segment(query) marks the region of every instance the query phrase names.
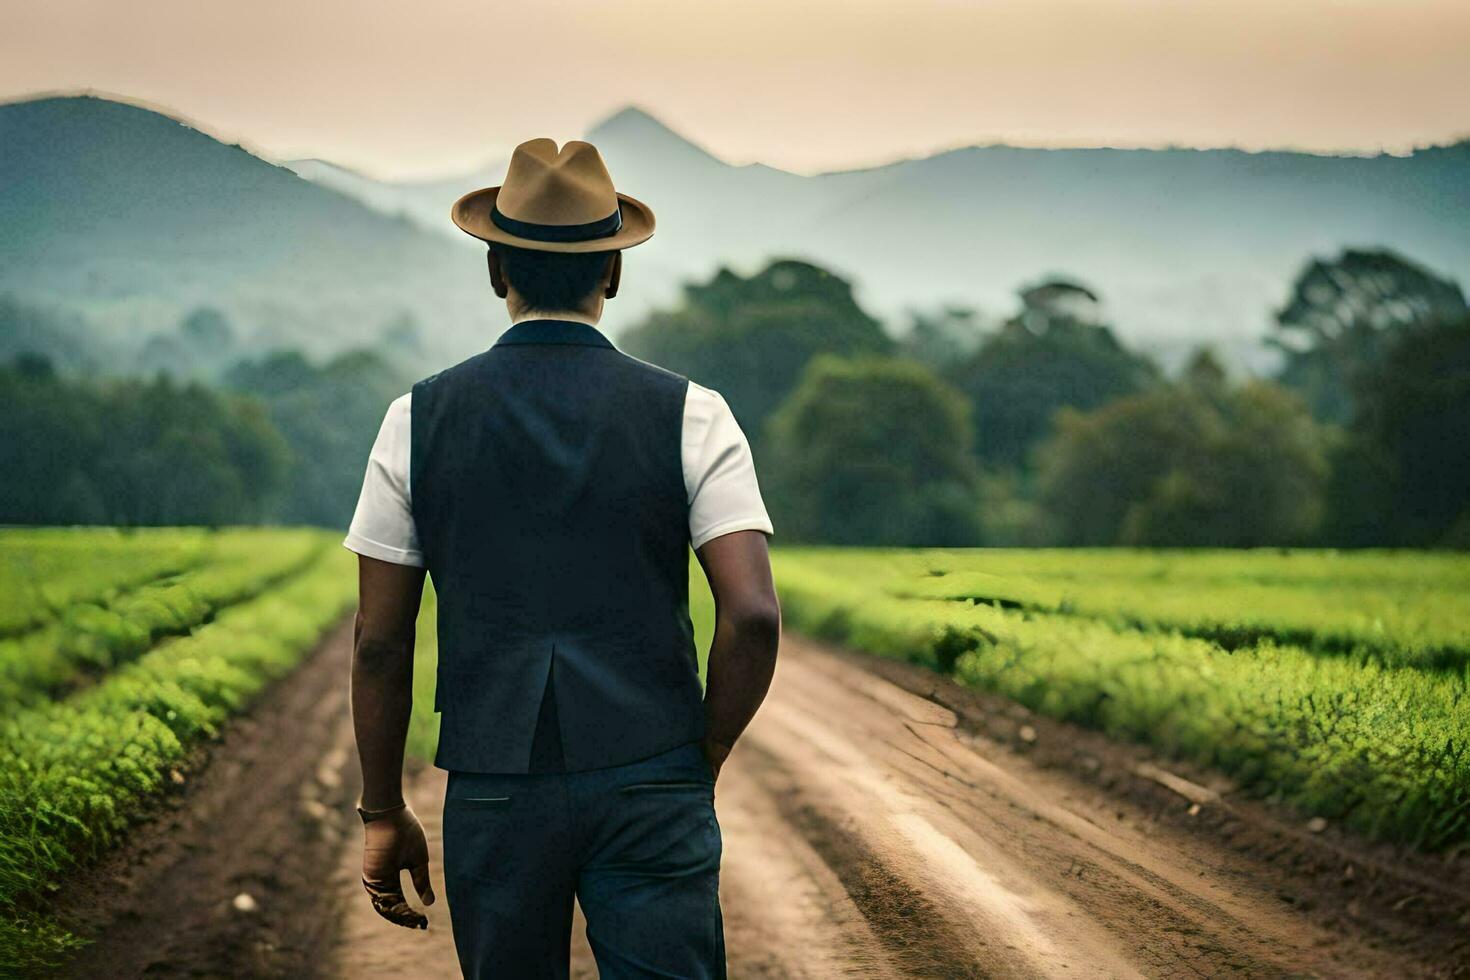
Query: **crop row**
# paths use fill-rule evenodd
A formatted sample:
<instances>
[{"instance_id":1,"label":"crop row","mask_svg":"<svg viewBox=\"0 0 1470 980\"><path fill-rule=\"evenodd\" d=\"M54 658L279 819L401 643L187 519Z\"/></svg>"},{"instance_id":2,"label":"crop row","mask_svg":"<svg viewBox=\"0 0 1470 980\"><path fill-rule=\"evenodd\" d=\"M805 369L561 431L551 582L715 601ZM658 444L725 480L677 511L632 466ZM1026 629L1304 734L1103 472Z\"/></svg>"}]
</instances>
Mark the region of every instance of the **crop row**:
<instances>
[{"instance_id":1,"label":"crop row","mask_svg":"<svg viewBox=\"0 0 1470 980\"><path fill-rule=\"evenodd\" d=\"M1451 555L1310 552L982 551L799 550L790 555L804 566L842 570L843 576L895 597L982 603L1101 619L1114 626L1182 633L1234 649L1269 640L1331 654L1349 654L1391 665L1462 673L1470 663L1470 561Z\"/></svg>"},{"instance_id":2,"label":"crop row","mask_svg":"<svg viewBox=\"0 0 1470 980\"><path fill-rule=\"evenodd\" d=\"M332 548L306 568L258 597L227 608L189 635L164 642L64 700L27 707L0 720L0 975L17 973L48 961L77 940L38 913L38 900L64 872L113 844L167 783L170 769L182 766L192 745L216 732L220 724L272 680L286 674L353 600L353 580L346 552Z\"/></svg>"},{"instance_id":3,"label":"crop row","mask_svg":"<svg viewBox=\"0 0 1470 980\"><path fill-rule=\"evenodd\" d=\"M76 603L103 603L118 592L193 568L206 558L213 536L199 529L140 529L134 530L49 528L45 529L6 529L0 554L0 637L12 636L53 621Z\"/></svg>"},{"instance_id":4,"label":"crop row","mask_svg":"<svg viewBox=\"0 0 1470 980\"><path fill-rule=\"evenodd\" d=\"M306 566L329 542L317 532L293 530L241 530L215 534L192 570L113 595L102 602L79 602L66 609L49 625L0 641L0 704L8 710L50 699L150 649L161 637L185 633L209 619L221 609L260 594L276 582Z\"/></svg>"},{"instance_id":5,"label":"crop row","mask_svg":"<svg viewBox=\"0 0 1470 980\"><path fill-rule=\"evenodd\" d=\"M1319 656L1301 648L1264 641L1228 651L1204 639L1114 626L1106 621L951 601L899 598L793 555L781 554L775 566L786 620L794 628L886 656L908 659L952 674L963 683L1015 699L1038 712L1150 744L1166 753L1218 768L1250 792L1283 800L1309 813L1335 819L1366 834L1434 849L1470 841L1470 695L1462 677L1387 667L1369 660Z\"/></svg>"}]
</instances>

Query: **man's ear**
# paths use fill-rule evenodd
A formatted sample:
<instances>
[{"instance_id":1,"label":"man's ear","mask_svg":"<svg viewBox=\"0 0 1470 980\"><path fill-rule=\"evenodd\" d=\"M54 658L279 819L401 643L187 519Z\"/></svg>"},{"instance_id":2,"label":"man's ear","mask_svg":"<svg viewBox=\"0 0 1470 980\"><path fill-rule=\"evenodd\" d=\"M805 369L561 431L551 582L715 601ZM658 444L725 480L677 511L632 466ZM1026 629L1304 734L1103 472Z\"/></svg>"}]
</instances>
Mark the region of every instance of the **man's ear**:
<instances>
[{"instance_id":1,"label":"man's ear","mask_svg":"<svg viewBox=\"0 0 1470 980\"><path fill-rule=\"evenodd\" d=\"M503 273L500 257L493 247L487 250L487 267L493 290L498 298L505 299L508 294L508 288Z\"/></svg>"},{"instance_id":2,"label":"man's ear","mask_svg":"<svg viewBox=\"0 0 1470 980\"><path fill-rule=\"evenodd\" d=\"M604 290L604 298L609 299L616 297L620 283L621 267L622 269L621 250L613 254L611 259L608 280Z\"/></svg>"}]
</instances>

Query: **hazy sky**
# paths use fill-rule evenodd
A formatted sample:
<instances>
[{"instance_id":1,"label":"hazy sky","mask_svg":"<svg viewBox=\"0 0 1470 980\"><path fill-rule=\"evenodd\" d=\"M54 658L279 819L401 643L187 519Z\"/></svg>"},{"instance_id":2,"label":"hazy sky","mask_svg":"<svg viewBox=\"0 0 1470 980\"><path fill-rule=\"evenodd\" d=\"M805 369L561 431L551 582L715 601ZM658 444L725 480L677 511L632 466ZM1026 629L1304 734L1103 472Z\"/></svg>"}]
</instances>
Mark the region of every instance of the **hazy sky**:
<instances>
[{"instance_id":1,"label":"hazy sky","mask_svg":"<svg viewBox=\"0 0 1470 980\"><path fill-rule=\"evenodd\" d=\"M174 108L209 129L276 157L320 156L389 177L447 174L467 169L534 135L566 140L625 103L637 103L697 142L735 163L756 160L805 172L866 164L964 144L1284 146L1325 150L1395 150L1470 135L1470 0L725 0L289 0L0 0L0 99L46 90L88 87Z\"/></svg>"}]
</instances>

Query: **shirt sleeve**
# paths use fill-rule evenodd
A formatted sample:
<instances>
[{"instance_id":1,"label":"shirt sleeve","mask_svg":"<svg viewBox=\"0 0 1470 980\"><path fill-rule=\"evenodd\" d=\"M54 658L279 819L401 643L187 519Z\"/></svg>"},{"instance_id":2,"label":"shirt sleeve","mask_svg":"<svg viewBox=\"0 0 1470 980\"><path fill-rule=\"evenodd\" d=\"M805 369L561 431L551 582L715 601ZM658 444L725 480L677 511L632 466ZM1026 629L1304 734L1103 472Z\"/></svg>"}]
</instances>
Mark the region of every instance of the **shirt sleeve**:
<instances>
[{"instance_id":1,"label":"shirt sleeve","mask_svg":"<svg viewBox=\"0 0 1470 980\"><path fill-rule=\"evenodd\" d=\"M410 507L409 469L411 428L411 393L400 397L390 404L370 453L361 494L347 535L343 542L344 546L357 554L393 563L421 567L425 565Z\"/></svg>"},{"instance_id":2,"label":"shirt sleeve","mask_svg":"<svg viewBox=\"0 0 1470 980\"><path fill-rule=\"evenodd\" d=\"M727 404L717 392L690 382L686 396L683 426L682 455L684 476L689 506L689 530L692 547L696 549L716 537L741 530L757 530L770 535L773 529L761 496L749 444Z\"/></svg>"}]
</instances>

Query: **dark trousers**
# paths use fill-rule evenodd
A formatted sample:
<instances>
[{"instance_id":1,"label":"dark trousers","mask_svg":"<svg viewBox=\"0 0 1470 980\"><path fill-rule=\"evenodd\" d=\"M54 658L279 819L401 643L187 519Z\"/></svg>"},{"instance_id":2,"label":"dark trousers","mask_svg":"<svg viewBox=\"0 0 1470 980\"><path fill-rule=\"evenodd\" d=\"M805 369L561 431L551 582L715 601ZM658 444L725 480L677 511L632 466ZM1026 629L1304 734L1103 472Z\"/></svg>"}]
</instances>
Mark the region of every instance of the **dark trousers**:
<instances>
[{"instance_id":1,"label":"dark trousers","mask_svg":"<svg viewBox=\"0 0 1470 980\"><path fill-rule=\"evenodd\" d=\"M714 810L711 772L698 743L690 743L639 762L599 770L518 774L450 773L443 822L444 869L454 937L463 972L467 978L567 978L574 895L585 913L588 938L602 978L724 978L725 954L718 890L721 837Z\"/></svg>"}]
</instances>

